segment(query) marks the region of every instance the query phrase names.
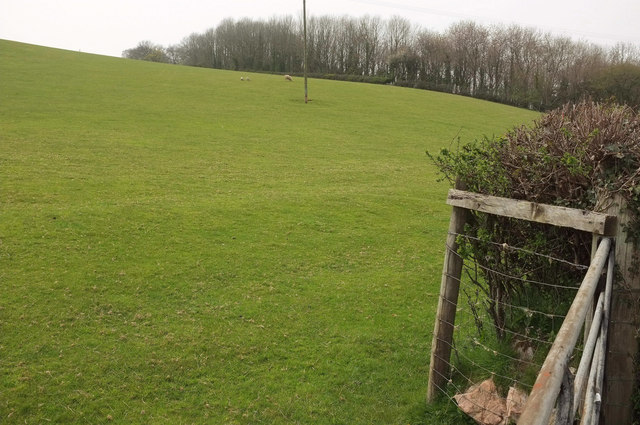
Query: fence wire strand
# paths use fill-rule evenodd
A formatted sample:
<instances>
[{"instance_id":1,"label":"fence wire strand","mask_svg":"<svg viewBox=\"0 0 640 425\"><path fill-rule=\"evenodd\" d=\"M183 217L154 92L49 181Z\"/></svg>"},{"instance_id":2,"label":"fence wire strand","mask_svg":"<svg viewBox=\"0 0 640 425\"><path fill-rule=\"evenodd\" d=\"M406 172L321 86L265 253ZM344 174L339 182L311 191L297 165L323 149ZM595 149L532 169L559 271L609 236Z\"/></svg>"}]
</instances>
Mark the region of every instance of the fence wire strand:
<instances>
[{"instance_id":1,"label":"fence wire strand","mask_svg":"<svg viewBox=\"0 0 640 425\"><path fill-rule=\"evenodd\" d=\"M517 251L536 256L544 258L554 262L561 263L568 265L577 269L586 271L589 267L589 266L569 261L565 259L559 258L518 247L513 246L506 243L501 243L492 241L488 241L470 235L457 233L453 232L448 232L448 234L458 237L462 237L468 240L472 240L493 245L505 250Z\"/></svg>"},{"instance_id":2,"label":"fence wire strand","mask_svg":"<svg viewBox=\"0 0 640 425\"><path fill-rule=\"evenodd\" d=\"M542 282L528 279L518 276L511 275L501 272L497 270L491 269L478 263L474 260L475 265L480 268L484 271L488 273L492 273L498 276L508 279L518 281L524 283L540 286L562 289L567 289L577 291L579 288L579 286L569 286L554 284L546 282ZM457 251L452 249L453 248L447 245L447 250L452 254L460 258L463 258ZM473 270L467 264L463 263L464 270ZM447 275L455 280L459 280L461 279L450 275Z\"/></svg>"},{"instance_id":3,"label":"fence wire strand","mask_svg":"<svg viewBox=\"0 0 640 425\"><path fill-rule=\"evenodd\" d=\"M448 364L451 376L442 376L446 383L445 388L437 387L450 400L455 403L453 392L457 395L466 394L465 388L473 386L488 378L496 378L502 388L508 385L529 391L545 357L553 342L554 332L565 318L568 307L559 302L545 305L536 297L525 292L524 296L501 299L490 301L488 290L473 282L478 275L498 277L522 288L542 288L561 299L561 293L572 299L579 287L580 281L573 286L529 279L526 273L520 274L491 269L472 258L465 257L447 245L448 253L464 259L462 277L446 276L459 282L460 290L457 303L440 296L440 300L456 306L456 324L437 319L454 329L452 343L439 339L451 348L451 359L438 358ZM485 243L501 251L536 256L580 273L587 270L588 266L504 243L484 240L468 235L449 232L454 236ZM499 330L490 313L490 307L506 312L512 317L517 317L524 322L525 326L504 326ZM493 412L465 397L470 402L494 415L503 416L504 412Z\"/></svg>"}]
</instances>

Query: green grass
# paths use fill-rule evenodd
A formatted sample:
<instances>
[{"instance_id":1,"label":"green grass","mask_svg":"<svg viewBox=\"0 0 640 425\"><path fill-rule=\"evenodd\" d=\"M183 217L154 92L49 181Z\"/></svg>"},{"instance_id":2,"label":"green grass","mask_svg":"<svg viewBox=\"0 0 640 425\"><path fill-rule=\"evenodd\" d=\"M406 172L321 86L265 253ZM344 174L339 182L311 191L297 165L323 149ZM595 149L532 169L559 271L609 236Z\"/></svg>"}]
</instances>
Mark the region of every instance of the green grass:
<instances>
[{"instance_id":1,"label":"green grass","mask_svg":"<svg viewBox=\"0 0 640 425\"><path fill-rule=\"evenodd\" d=\"M449 145L458 135L464 140L500 133L537 116L527 111L457 96L392 87L319 80L309 80L310 104L304 105L302 79L290 83L277 76L241 73L130 61L0 41L0 400L0 423L58 423L375 424L457 423L462 417L447 403L425 406L429 353L449 211L444 202L447 188L424 153Z\"/></svg>"}]
</instances>

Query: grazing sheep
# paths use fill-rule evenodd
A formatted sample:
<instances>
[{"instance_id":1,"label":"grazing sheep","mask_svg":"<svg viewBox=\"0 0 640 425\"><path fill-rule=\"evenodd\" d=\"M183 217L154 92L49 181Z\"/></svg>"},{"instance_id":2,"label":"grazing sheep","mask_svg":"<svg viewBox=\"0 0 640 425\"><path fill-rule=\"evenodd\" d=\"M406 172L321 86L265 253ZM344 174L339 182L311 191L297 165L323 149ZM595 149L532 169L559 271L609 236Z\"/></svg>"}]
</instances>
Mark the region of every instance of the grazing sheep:
<instances>
[{"instance_id":1,"label":"grazing sheep","mask_svg":"<svg viewBox=\"0 0 640 425\"><path fill-rule=\"evenodd\" d=\"M288 75L284 75L285 80L292 81L292 77L291 76L287 74Z\"/></svg>"},{"instance_id":2,"label":"grazing sheep","mask_svg":"<svg viewBox=\"0 0 640 425\"><path fill-rule=\"evenodd\" d=\"M244 81L244 77L240 77L240 80L243 81Z\"/></svg>"},{"instance_id":3,"label":"grazing sheep","mask_svg":"<svg viewBox=\"0 0 640 425\"><path fill-rule=\"evenodd\" d=\"M250 77L246 77L246 81L251 81Z\"/></svg>"}]
</instances>

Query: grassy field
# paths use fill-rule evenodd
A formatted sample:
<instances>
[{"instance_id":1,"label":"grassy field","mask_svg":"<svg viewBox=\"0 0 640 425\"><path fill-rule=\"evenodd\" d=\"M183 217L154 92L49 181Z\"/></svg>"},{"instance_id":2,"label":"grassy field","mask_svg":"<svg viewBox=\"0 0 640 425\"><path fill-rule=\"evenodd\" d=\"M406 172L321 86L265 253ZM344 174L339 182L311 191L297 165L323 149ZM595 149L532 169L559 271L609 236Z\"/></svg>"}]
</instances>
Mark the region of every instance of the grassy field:
<instances>
[{"instance_id":1,"label":"grassy field","mask_svg":"<svg viewBox=\"0 0 640 425\"><path fill-rule=\"evenodd\" d=\"M137 62L0 41L0 423L20 423L405 424L460 423L462 418L449 403L425 406L429 353L449 211L444 202L447 189L424 154L452 143L495 134L536 117L532 112L467 98L402 88L310 79L310 104L304 105L302 79L286 82L282 77Z\"/></svg>"}]
</instances>

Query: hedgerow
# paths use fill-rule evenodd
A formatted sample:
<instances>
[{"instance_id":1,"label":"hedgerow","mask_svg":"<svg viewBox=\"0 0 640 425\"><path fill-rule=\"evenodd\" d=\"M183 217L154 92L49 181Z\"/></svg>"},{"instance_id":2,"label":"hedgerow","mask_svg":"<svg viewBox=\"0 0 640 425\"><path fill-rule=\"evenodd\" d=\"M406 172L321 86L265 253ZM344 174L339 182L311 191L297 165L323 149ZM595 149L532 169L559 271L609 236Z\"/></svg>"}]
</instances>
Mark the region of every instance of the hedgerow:
<instances>
[{"instance_id":1,"label":"hedgerow","mask_svg":"<svg viewBox=\"0 0 640 425\"><path fill-rule=\"evenodd\" d=\"M479 193L602 212L616 193L623 196L631 213L631 224L625 229L627 236L637 244L640 239L640 118L630 107L584 101L577 104L568 104L544 115L530 126L517 127L501 137L479 139L452 149L443 149L436 155L427 154L452 185L456 183L467 190ZM473 213L465 231L472 239L460 239L462 254L480 264L480 270L471 279L487 296L487 308L499 338L503 338L508 327L520 327L517 332L525 332L529 324L520 312L508 312L502 307L523 297L531 298L531 288L526 285L515 285L503 276L525 276L529 279L577 285L582 280L578 271L550 265L543 257L523 256L521 252L507 249L495 249L494 241L517 247L582 264L589 264L592 236L577 231L477 213ZM566 305L547 289L536 289L536 300L548 304L552 299L557 306ZM555 329L543 329L538 331L553 333Z\"/></svg>"}]
</instances>

